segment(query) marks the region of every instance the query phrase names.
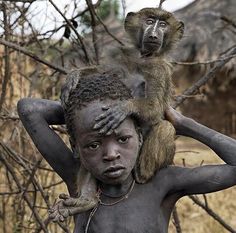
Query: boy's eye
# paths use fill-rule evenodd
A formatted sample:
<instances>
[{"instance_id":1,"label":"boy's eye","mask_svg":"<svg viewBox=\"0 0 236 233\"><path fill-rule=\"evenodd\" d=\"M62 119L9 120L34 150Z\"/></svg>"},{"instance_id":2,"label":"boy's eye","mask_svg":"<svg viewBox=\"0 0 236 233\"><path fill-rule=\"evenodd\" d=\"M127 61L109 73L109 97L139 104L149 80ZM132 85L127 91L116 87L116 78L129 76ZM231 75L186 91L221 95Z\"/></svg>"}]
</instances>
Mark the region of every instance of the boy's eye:
<instances>
[{"instance_id":1,"label":"boy's eye","mask_svg":"<svg viewBox=\"0 0 236 233\"><path fill-rule=\"evenodd\" d=\"M96 142L89 144L88 147L90 150L96 150L100 147L100 143L99 142Z\"/></svg>"},{"instance_id":2,"label":"boy's eye","mask_svg":"<svg viewBox=\"0 0 236 233\"><path fill-rule=\"evenodd\" d=\"M118 142L123 144L128 143L130 136L123 136L119 138L118 137Z\"/></svg>"}]
</instances>

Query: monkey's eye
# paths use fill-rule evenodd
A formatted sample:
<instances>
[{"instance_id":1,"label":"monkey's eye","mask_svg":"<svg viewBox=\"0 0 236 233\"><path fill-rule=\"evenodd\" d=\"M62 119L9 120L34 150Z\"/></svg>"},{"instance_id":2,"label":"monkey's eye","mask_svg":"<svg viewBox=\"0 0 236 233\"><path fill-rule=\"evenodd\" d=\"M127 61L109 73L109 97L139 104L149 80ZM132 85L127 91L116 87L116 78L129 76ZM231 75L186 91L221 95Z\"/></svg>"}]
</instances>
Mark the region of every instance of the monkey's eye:
<instances>
[{"instance_id":1,"label":"monkey's eye","mask_svg":"<svg viewBox=\"0 0 236 233\"><path fill-rule=\"evenodd\" d=\"M146 24L149 25L153 24L155 22L153 18L149 18L147 19L146 20Z\"/></svg>"},{"instance_id":2,"label":"monkey's eye","mask_svg":"<svg viewBox=\"0 0 236 233\"><path fill-rule=\"evenodd\" d=\"M159 26L164 27L168 26L166 25L168 24L164 21L159 21Z\"/></svg>"}]
</instances>

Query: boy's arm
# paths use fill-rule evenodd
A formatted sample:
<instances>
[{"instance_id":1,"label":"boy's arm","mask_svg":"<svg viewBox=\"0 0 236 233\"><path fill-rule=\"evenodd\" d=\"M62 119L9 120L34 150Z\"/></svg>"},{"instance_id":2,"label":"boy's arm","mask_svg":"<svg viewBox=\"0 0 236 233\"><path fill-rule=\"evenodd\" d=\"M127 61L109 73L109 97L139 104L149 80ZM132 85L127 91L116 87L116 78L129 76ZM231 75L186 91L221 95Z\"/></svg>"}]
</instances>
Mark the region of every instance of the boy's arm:
<instances>
[{"instance_id":1,"label":"boy's arm","mask_svg":"<svg viewBox=\"0 0 236 233\"><path fill-rule=\"evenodd\" d=\"M174 189L176 191L181 191L183 195L190 194L206 193L220 190L236 185L236 140L224 135L198 123L192 119L185 117L173 109L169 109L167 112L167 118L175 127L178 134L181 135L191 137L203 143L211 148L226 164L222 165L211 165L193 168L181 168L175 167L169 169L169 173L171 174L172 180L170 184Z\"/></svg>"},{"instance_id":2,"label":"boy's arm","mask_svg":"<svg viewBox=\"0 0 236 233\"><path fill-rule=\"evenodd\" d=\"M70 186L75 179L77 168L78 170L79 163L73 158L71 150L67 147L60 137L48 126L54 124L64 124L64 114L61 106L59 102L55 101L40 99L25 98L20 100L17 105L18 113L21 120L25 128L32 139L35 145L39 151L51 166L66 183Z\"/></svg>"}]
</instances>

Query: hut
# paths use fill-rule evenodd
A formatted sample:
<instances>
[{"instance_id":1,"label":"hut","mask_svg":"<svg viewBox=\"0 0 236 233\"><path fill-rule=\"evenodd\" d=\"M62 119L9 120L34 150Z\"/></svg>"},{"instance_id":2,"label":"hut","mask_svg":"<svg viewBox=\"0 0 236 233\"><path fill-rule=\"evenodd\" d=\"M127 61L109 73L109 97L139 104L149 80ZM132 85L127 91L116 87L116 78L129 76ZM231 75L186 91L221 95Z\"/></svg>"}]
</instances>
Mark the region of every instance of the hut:
<instances>
[{"instance_id":1,"label":"hut","mask_svg":"<svg viewBox=\"0 0 236 233\"><path fill-rule=\"evenodd\" d=\"M224 56L225 52L236 46L236 0L227 0L223 1L219 0L197 0L187 6L175 12L176 16L185 23L185 37L179 45L175 54L173 54L175 60L179 61L190 62L197 61L202 62L216 59L220 56ZM222 68L218 71L213 79L200 89L199 93L193 97L189 97L187 101L181 105L181 110L189 116L199 120L202 123L210 127L232 136L236 136L236 66L235 68L236 60L234 57ZM178 94L190 86L204 75L215 63L211 63L206 65L194 65L190 66L176 65L173 77Z\"/></svg>"}]
</instances>

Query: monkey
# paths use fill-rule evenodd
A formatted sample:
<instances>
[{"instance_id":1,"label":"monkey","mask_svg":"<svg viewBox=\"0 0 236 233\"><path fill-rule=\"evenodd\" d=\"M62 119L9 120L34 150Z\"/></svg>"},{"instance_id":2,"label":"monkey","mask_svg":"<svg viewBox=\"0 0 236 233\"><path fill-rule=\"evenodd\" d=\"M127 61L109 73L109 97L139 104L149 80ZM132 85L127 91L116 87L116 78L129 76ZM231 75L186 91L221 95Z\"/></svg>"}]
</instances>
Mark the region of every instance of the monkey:
<instances>
[{"instance_id":1,"label":"monkey","mask_svg":"<svg viewBox=\"0 0 236 233\"><path fill-rule=\"evenodd\" d=\"M105 113L97 117L94 129L100 130L100 133L110 134L127 116L134 115L150 125L150 129L144 140L139 159L138 167L135 170L136 181L140 183L145 183L154 175L157 170L167 165L172 163L175 151L174 140L174 130L172 125L163 119L165 109L171 104L172 94L172 67L166 58L168 53L183 36L184 30L184 23L176 19L173 14L160 8L144 8L137 13L132 12L128 13L125 20L125 29L131 40L133 47L121 47L119 51L113 52L114 62L126 66L131 73L138 73L142 75L146 81L145 94L145 98L136 98L121 102L115 106L108 106L104 109ZM162 130L167 130L166 138L161 138L158 136Z\"/></svg>"},{"instance_id":2,"label":"monkey","mask_svg":"<svg viewBox=\"0 0 236 233\"><path fill-rule=\"evenodd\" d=\"M127 116L132 115L145 122L147 126L144 131L144 138L143 143L137 164L134 170L134 174L136 182L141 183L147 182L155 173L159 169L172 163L175 151L174 139L175 133L174 127L168 122L164 120L164 111L170 104L172 96L172 69L171 64L165 59L168 53L182 37L184 32L184 24L176 19L173 14L159 8L144 8L136 13L132 12L128 13L125 19L124 27L131 40L133 47L123 47L113 50L108 60L112 60L113 63L125 68L131 74L135 74L144 77L144 81L139 79L140 87L145 82L145 90L142 95L138 94L138 98L134 98L121 102L115 106L105 106L103 114L97 117L94 129L99 131L102 134L111 134L114 129L118 127ZM96 186L93 179L81 164L81 174L78 180L86 180L86 182L78 182L80 193L78 198L70 198L67 196L61 196L69 206L77 207L77 213L85 211L91 208L97 200L93 201L96 191ZM70 77L65 89L70 89L78 83L79 77L84 75L69 75ZM89 197L83 198L83 190L89 190L95 193ZM129 82L129 78L122 81L134 90L134 81ZM92 72L100 70L97 67L92 67ZM86 196L89 193L85 191Z\"/></svg>"}]
</instances>

